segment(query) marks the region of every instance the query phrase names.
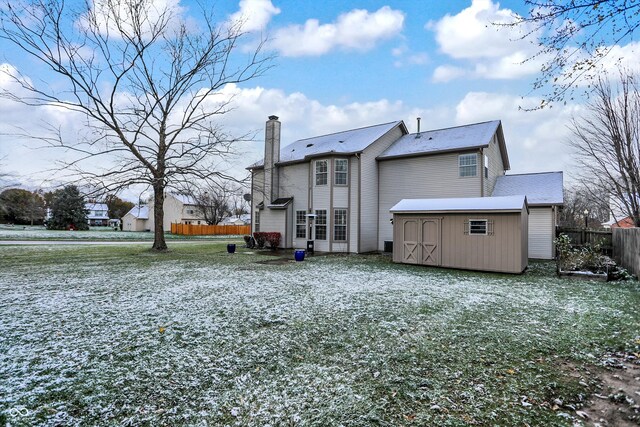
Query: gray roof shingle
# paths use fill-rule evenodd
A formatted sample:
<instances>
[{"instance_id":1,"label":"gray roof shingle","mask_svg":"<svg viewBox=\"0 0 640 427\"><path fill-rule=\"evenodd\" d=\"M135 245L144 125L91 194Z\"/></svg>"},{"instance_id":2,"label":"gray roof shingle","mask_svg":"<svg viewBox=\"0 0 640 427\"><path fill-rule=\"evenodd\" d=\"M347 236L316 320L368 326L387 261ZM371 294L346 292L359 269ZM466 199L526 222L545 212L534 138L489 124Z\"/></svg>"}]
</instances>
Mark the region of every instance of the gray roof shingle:
<instances>
[{"instance_id":1,"label":"gray roof shingle","mask_svg":"<svg viewBox=\"0 0 640 427\"><path fill-rule=\"evenodd\" d=\"M405 135L393 144L377 158L380 159L428 154L440 152L451 151L487 146L498 129L501 123L499 120L485 122L449 128L427 131Z\"/></svg>"},{"instance_id":2,"label":"gray roof shingle","mask_svg":"<svg viewBox=\"0 0 640 427\"><path fill-rule=\"evenodd\" d=\"M500 176L497 179L492 196L526 195L529 205L561 205L564 203L563 194L563 172L544 172L542 173L536 173Z\"/></svg>"},{"instance_id":3,"label":"gray roof shingle","mask_svg":"<svg viewBox=\"0 0 640 427\"><path fill-rule=\"evenodd\" d=\"M403 199L391 208L390 211L396 213L427 212L469 212L492 211L520 211L526 203L526 199L524 195L515 195L517 196L497 197L446 198L418 199Z\"/></svg>"}]
</instances>

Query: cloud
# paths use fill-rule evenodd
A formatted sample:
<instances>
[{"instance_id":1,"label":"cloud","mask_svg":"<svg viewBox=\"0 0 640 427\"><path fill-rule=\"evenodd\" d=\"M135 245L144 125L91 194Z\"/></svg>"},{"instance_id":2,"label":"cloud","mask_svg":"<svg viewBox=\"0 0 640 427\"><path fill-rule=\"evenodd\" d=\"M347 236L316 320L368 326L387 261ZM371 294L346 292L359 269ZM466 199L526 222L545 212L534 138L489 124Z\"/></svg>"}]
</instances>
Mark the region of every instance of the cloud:
<instances>
[{"instance_id":1,"label":"cloud","mask_svg":"<svg viewBox=\"0 0 640 427\"><path fill-rule=\"evenodd\" d=\"M523 35L530 33L533 29L525 25L514 27L494 25L514 22L515 13L509 9L501 9L498 3L494 3L490 0L473 0L471 5L455 15L446 15L440 20L427 23L426 28L434 32L440 51L451 58L463 62L464 68L458 65L446 65L436 68L432 77L433 82L444 82L463 77L494 79L515 79L537 73L547 57L543 56L531 59L537 53L537 45L528 39L522 40ZM529 37L536 37L534 32Z\"/></svg>"},{"instance_id":2,"label":"cloud","mask_svg":"<svg viewBox=\"0 0 640 427\"><path fill-rule=\"evenodd\" d=\"M273 5L271 0L241 0L239 3L239 10L230 16L230 21L243 21L242 30L248 32L259 31L263 31L273 16L278 14L282 11Z\"/></svg>"},{"instance_id":3,"label":"cloud","mask_svg":"<svg viewBox=\"0 0 640 427\"><path fill-rule=\"evenodd\" d=\"M356 9L340 15L334 23L322 24L316 19L308 19L304 25L292 25L280 29L275 32L273 39L272 46L284 56L296 57L301 56L319 56L327 53L334 49L355 50L365 51L374 47L379 41L391 38L399 34L402 30L405 16L403 12L385 6L372 13L362 9Z\"/></svg>"}]
</instances>

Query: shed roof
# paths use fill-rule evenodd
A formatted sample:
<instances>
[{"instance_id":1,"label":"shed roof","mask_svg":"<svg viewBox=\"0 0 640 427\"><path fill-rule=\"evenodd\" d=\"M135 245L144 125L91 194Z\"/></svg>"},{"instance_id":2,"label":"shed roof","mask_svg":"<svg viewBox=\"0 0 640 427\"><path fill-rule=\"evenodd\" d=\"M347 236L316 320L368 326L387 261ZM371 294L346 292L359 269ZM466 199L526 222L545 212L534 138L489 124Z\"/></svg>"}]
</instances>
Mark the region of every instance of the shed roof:
<instances>
[{"instance_id":1,"label":"shed roof","mask_svg":"<svg viewBox=\"0 0 640 427\"><path fill-rule=\"evenodd\" d=\"M280 149L280 159L279 163L291 163L303 161L311 157L330 154L348 154L361 152L370 145L392 129L397 126L402 126L406 133L406 128L403 121L395 121L386 123L329 134L298 140ZM264 159L248 167L249 169L260 168L264 166Z\"/></svg>"},{"instance_id":2,"label":"shed roof","mask_svg":"<svg viewBox=\"0 0 640 427\"><path fill-rule=\"evenodd\" d=\"M130 214L134 217L138 219L148 219L149 217L149 212L148 205L137 205L132 208L126 215Z\"/></svg>"},{"instance_id":3,"label":"shed roof","mask_svg":"<svg viewBox=\"0 0 640 427\"><path fill-rule=\"evenodd\" d=\"M404 135L394 143L377 158L381 160L403 157L426 155L452 151L468 150L488 146L496 133L500 146L505 170L509 170L509 163L500 119L484 122L454 127Z\"/></svg>"},{"instance_id":4,"label":"shed roof","mask_svg":"<svg viewBox=\"0 0 640 427\"><path fill-rule=\"evenodd\" d=\"M523 207L527 207L527 200L525 196L521 195L516 196L496 197L453 198L412 199L403 199L391 208L389 212L396 213L414 213L437 212L512 212L521 211Z\"/></svg>"},{"instance_id":5,"label":"shed roof","mask_svg":"<svg viewBox=\"0 0 640 427\"><path fill-rule=\"evenodd\" d=\"M501 196L526 195L529 205L561 205L564 203L563 194L563 172L545 172L541 173L536 173L512 175L507 175L498 177L493 191L492 196Z\"/></svg>"}]
</instances>

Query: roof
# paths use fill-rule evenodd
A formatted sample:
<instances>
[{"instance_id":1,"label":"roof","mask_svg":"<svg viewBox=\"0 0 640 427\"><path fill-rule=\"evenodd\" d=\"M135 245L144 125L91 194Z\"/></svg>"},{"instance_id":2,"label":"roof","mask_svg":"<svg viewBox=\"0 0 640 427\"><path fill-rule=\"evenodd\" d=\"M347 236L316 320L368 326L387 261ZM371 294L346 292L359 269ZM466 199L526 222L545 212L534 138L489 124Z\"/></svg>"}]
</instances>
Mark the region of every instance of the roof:
<instances>
[{"instance_id":1,"label":"roof","mask_svg":"<svg viewBox=\"0 0 640 427\"><path fill-rule=\"evenodd\" d=\"M405 135L399 139L380 155L376 158L380 160L402 157L425 155L454 151L468 150L486 147L490 144L494 135L498 136L505 169L509 170L509 163L500 120L490 121L449 128L427 131Z\"/></svg>"},{"instance_id":2,"label":"roof","mask_svg":"<svg viewBox=\"0 0 640 427\"><path fill-rule=\"evenodd\" d=\"M529 205L561 205L564 203L563 194L563 172L544 172L542 173L536 173L512 175L507 175L498 177L493 191L492 196L501 196L526 195Z\"/></svg>"},{"instance_id":3,"label":"roof","mask_svg":"<svg viewBox=\"0 0 640 427\"><path fill-rule=\"evenodd\" d=\"M176 193L169 193L170 195L185 205L197 205L197 203L194 197L189 195L182 194Z\"/></svg>"},{"instance_id":4,"label":"roof","mask_svg":"<svg viewBox=\"0 0 640 427\"><path fill-rule=\"evenodd\" d=\"M393 213L411 213L434 212L487 212L498 211L502 212L513 211L521 211L523 207L527 205L527 200L525 196L520 195L516 196L496 197L456 198L411 199L403 199L389 210Z\"/></svg>"},{"instance_id":5,"label":"roof","mask_svg":"<svg viewBox=\"0 0 640 427\"><path fill-rule=\"evenodd\" d=\"M283 209L285 208L292 202L293 198L279 198L275 200L270 204L267 207L271 209Z\"/></svg>"},{"instance_id":6,"label":"roof","mask_svg":"<svg viewBox=\"0 0 640 427\"><path fill-rule=\"evenodd\" d=\"M149 217L149 212L148 205L137 205L139 206L134 206L126 215L130 214L134 217L138 219L148 219Z\"/></svg>"},{"instance_id":7,"label":"roof","mask_svg":"<svg viewBox=\"0 0 640 427\"><path fill-rule=\"evenodd\" d=\"M406 128L403 121L396 121L324 135L298 140L280 149L280 158L279 163L293 163L303 161L311 157L329 154L346 154L359 153L392 129L397 126L402 126L406 133ZM264 159L248 167L250 169L263 167Z\"/></svg>"}]
</instances>

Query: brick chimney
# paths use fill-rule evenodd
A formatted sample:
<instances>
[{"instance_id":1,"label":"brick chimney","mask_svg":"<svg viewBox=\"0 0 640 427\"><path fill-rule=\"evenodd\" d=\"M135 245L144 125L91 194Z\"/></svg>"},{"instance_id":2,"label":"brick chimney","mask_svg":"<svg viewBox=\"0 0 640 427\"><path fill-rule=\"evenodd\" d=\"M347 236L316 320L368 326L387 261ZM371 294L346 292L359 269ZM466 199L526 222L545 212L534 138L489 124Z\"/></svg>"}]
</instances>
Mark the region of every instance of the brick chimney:
<instances>
[{"instance_id":1,"label":"brick chimney","mask_svg":"<svg viewBox=\"0 0 640 427\"><path fill-rule=\"evenodd\" d=\"M265 144L264 167L264 194L267 204L275 200L279 197L278 191L279 185L279 177L276 164L280 161L280 135L281 123L276 115L271 115L266 123L265 130Z\"/></svg>"}]
</instances>

